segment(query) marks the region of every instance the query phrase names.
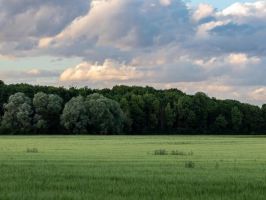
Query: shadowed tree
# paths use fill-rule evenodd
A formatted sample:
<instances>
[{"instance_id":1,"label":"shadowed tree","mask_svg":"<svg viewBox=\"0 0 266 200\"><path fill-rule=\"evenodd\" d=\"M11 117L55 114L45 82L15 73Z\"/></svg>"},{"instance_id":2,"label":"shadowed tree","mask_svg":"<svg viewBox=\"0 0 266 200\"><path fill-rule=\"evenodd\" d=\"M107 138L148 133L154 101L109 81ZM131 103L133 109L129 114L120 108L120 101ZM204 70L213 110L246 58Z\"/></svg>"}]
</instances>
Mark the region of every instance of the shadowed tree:
<instances>
[{"instance_id":1,"label":"shadowed tree","mask_svg":"<svg viewBox=\"0 0 266 200\"><path fill-rule=\"evenodd\" d=\"M51 94L46 94L42 92L38 92L40 93L35 94L33 100L33 104L35 111L34 122L35 120L35 128L39 131L48 131L46 130L54 131L58 130L58 126L60 123L60 116L62 109L62 107L63 99L57 95Z\"/></svg>"},{"instance_id":2,"label":"shadowed tree","mask_svg":"<svg viewBox=\"0 0 266 200\"><path fill-rule=\"evenodd\" d=\"M195 128L196 126L196 116L193 110L191 109L192 107L193 102L191 97L187 96L184 96L179 98L177 106L178 109L179 125L182 128L190 128L188 129Z\"/></svg>"},{"instance_id":3,"label":"shadowed tree","mask_svg":"<svg viewBox=\"0 0 266 200\"><path fill-rule=\"evenodd\" d=\"M202 131L206 130L207 125L208 113L208 104L209 98L206 94L202 92L199 92L195 94L192 99L193 103L192 102L191 108L194 112L196 117L196 126Z\"/></svg>"},{"instance_id":4,"label":"shadowed tree","mask_svg":"<svg viewBox=\"0 0 266 200\"><path fill-rule=\"evenodd\" d=\"M119 104L115 101L107 98L99 94L95 93L86 97L81 97L81 96L73 98L66 104L61 117L61 124L68 130L75 133L80 133L87 134L85 133L116 134L122 131L124 120L124 115L121 109Z\"/></svg>"},{"instance_id":5,"label":"shadowed tree","mask_svg":"<svg viewBox=\"0 0 266 200\"><path fill-rule=\"evenodd\" d=\"M143 99L141 95L137 95L133 94L130 97L130 104L129 102L131 116L132 120L132 129L136 132L143 132L143 128L145 127L145 116L144 107L144 103Z\"/></svg>"},{"instance_id":6,"label":"shadowed tree","mask_svg":"<svg viewBox=\"0 0 266 200\"><path fill-rule=\"evenodd\" d=\"M145 95L144 93L142 100L143 98L144 106L144 112L146 116L145 117L145 122L146 130L153 130L157 128L158 126L159 118L160 104L159 100L154 96L156 95L146 93Z\"/></svg>"},{"instance_id":7,"label":"shadowed tree","mask_svg":"<svg viewBox=\"0 0 266 200\"><path fill-rule=\"evenodd\" d=\"M90 95L86 98L85 102L88 113L90 127L91 131L95 133L108 134L116 134L121 132L123 127L124 119L125 117L121 109L119 104L115 101L107 98L102 95L96 93L91 95Z\"/></svg>"},{"instance_id":8,"label":"shadowed tree","mask_svg":"<svg viewBox=\"0 0 266 200\"><path fill-rule=\"evenodd\" d=\"M165 121L166 127L169 131L170 128L170 131L173 127L173 125L175 121L176 115L174 111L171 107L170 103L168 103L165 108Z\"/></svg>"},{"instance_id":9,"label":"shadowed tree","mask_svg":"<svg viewBox=\"0 0 266 200\"><path fill-rule=\"evenodd\" d=\"M31 99L27 97L24 93L17 93L15 94L10 96L7 104L4 104L4 113L1 124L2 129L14 134L24 133L29 134L31 130L32 126L32 112L33 114L31 103Z\"/></svg>"},{"instance_id":10,"label":"shadowed tree","mask_svg":"<svg viewBox=\"0 0 266 200\"><path fill-rule=\"evenodd\" d=\"M262 113L263 123L262 128L264 133L266 133L266 104L262 105L262 109L261 107Z\"/></svg>"},{"instance_id":11,"label":"shadowed tree","mask_svg":"<svg viewBox=\"0 0 266 200\"><path fill-rule=\"evenodd\" d=\"M220 132L221 132L225 131L226 127L227 127L228 123L226 119L223 115L220 114L216 119L214 123L214 130Z\"/></svg>"},{"instance_id":12,"label":"shadowed tree","mask_svg":"<svg viewBox=\"0 0 266 200\"><path fill-rule=\"evenodd\" d=\"M239 108L235 106L235 107L232 108L231 113L232 124L233 130L238 132L240 129L242 125L242 121L243 115L239 109Z\"/></svg>"},{"instance_id":13,"label":"shadowed tree","mask_svg":"<svg viewBox=\"0 0 266 200\"><path fill-rule=\"evenodd\" d=\"M71 99L65 106L63 112L61 116L61 123L66 129L72 133L79 134L84 134L88 133L88 126L89 122L88 113L86 109L84 97L80 96L79 96Z\"/></svg>"},{"instance_id":14,"label":"shadowed tree","mask_svg":"<svg viewBox=\"0 0 266 200\"><path fill-rule=\"evenodd\" d=\"M126 98L122 98L120 102L120 106L123 111L124 115L125 115L124 130L128 132L131 132L132 130L132 117L131 119L129 104Z\"/></svg>"}]
</instances>

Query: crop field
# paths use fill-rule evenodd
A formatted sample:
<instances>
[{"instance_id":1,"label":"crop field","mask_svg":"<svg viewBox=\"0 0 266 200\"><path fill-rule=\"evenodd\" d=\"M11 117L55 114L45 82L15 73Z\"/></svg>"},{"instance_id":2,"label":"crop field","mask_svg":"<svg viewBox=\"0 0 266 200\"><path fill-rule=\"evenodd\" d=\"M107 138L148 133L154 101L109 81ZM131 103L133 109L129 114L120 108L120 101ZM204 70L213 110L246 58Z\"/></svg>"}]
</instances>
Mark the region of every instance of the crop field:
<instances>
[{"instance_id":1,"label":"crop field","mask_svg":"<svg viewBox=\"0 0 266 200\"><path fill-rule=\"evenodd\" d=\"M70 199L88 199L93 200L110 199L118 200L123 199L136 200L140 199L161 200L179 199L184 200L233 200L265 200L266 196L266 137L246 136L1 136L0 141L0 199L20 200L43 199L65 200Z\"/></svg>"}]
</instances>

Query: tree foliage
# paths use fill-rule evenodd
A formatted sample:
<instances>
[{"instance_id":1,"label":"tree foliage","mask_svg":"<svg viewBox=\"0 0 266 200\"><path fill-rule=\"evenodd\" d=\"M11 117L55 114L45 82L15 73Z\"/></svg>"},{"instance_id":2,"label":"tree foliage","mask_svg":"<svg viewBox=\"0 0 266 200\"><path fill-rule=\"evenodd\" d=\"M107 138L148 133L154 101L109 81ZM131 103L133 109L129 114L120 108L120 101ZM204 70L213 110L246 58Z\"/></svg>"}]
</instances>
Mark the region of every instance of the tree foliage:
<instances>
[{"instance_id":1,"label":"tree foliage","mask_svg":"<svg viewBox=\"0 0 266 200\"><path fill-rule=\"evenodd\" d=\"M46 131L50 129L50 130L57 131L59 127L58 127L60 120L60 116L63 106L63 99L57 95L51 94L47 94L42 92L38 92L38 93L34 95L33 102L33 106L35 110L34 122L35 128L39 131Z\"/></svg>"},{"instance_id":2,"label":"tree foliage","mask_svg":"<svg viewBox=\"0 0 266 200\"><path fill-rule=\"evenodd\" d=\"M65 128L71 132L84 134L88 133L111 134L116 134L121 132L123 124L124 116L119 104L115 101L107 98L102 95L96 93L85 97L79 96L73 98L66 104L61 117L61 123Z\"/></svg>"},{"instance_id":3,"label":"tree foliage","mask_svg":"<svg viewBox=\"0 0 266 200\"><path fill-rule=\"evenodd\" d=\"M65 105L61 118L61 122L62 126L73 133L79 134L80 133L85 133L89 130L87 130L89 122L89 118L88 117L86 108L85 104L85 100L84 97L80 96L76 97L74 97Z\"/></svg>"},{"instance_id":4,"label":"tree foliage","mask_svg":"<svg viewBox=\"0 0 266 200\"><path fill-rule=\"evenodd\" d=\"M5 134L70 134L74 133L79 134L116 134L120 133L129 134L209 134L219 133L234 134L261 134L266 133L266 104L261 107L253 105L241 103L233 100L218 100L210 97L200 91L194 95L187 95L179 90L175 89L163 90L156 90L150 87L124 86L116 86L111 89L93 90L86 87L82 88L69 88L45 86L35 86L24 84L7 85L0 81L0 118L1 122L0 133Z\"/></svg>"},{"instance_id":5,"label":"tree foliage","mask_svg":"<svg viewBox=\"0 0 266 200\"><path fill-rule=\"evenodd\" d=\"M26 133L31 131L32 125L32 113L33 113L31 104L31 100L23 93L17 93L15 94L10 96L8 100L8 103L4 104L4 113L1 124L2 129L8 131L12 134L21 133Z\"/></svg>"}]
</instances>

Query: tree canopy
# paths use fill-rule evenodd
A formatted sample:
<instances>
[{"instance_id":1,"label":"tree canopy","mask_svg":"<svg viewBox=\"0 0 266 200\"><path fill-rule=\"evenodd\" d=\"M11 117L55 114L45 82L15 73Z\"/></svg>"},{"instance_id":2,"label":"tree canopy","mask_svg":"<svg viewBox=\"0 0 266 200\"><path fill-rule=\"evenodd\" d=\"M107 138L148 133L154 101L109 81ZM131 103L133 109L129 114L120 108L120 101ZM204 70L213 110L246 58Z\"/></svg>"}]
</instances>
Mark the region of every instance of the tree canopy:
<instances>
[{"instance_id":1,"label":"tree canopy","mask_svg":"<svg viewBox=\"0 0 266 200\"><path fill-rule=\"evenodd\" d=\"M220 100L208 97L205 93L199 92L194 95L188 95L177 89L157 90L151 87L123 86L116 86L111 89L106 89L72 88L67 89L62 87L40 86L34 86L26 84L16 84L8 85L0 81L0 118L1 122L0 131L1 134L117 134L121 133L126 134L262 134L266 133L266 104L261 107L254 105L246 104L233 100Z\"/></svg>"}]
</instances>

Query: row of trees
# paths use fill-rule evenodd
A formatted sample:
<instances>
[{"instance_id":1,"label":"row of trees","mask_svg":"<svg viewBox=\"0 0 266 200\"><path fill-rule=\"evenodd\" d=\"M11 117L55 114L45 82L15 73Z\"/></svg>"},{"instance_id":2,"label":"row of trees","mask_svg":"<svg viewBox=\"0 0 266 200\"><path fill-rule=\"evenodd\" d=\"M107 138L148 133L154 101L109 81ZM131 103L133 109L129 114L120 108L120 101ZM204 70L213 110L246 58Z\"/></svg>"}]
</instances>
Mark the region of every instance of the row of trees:
<instances>
[{"instance_id":1,"label":"row of trees","mask_svg":"<svg viewBox=\"0 0 266 200\"><path fill-rule=\"evenodd\" d=\"M118 103L101 95L96 93L85 97L80 96L74 97L68 102L67 102L63 109L63 99L57 95L40 92L34 95L32 100L23 93L19 92L10 96L7 103L3 105L4 111L0 128L2 133L17 134L30 134L28 133L43 134L55 133L71 133L82 134L89 133L110 134L121 133L124 119L123 113Z\"/></svg>"},{"instance_id":2,"label":"row of trees","mask_svg":"<svg viewBox=\"0 0 266 200\"><path fill-rule=\"evenodd\" d=\"M223 133L228 134L261 134L266 133L266 104L261 107L248 104L244 104L234 100L219 100L209 97L205 94L200 92L193 95L187 95L177 89L163 90L156 90L150 87L140 87L116 86L111 89L93 90L86 87L82 88L69 88L42 86L34 86L25 84L7 85L0 81L0 100L1 134L27 134L31 133L40 134L71 134L75 133L84 134L116 134L120 133L129 134L215 134Z\"/></svg>"}]
</instances>

